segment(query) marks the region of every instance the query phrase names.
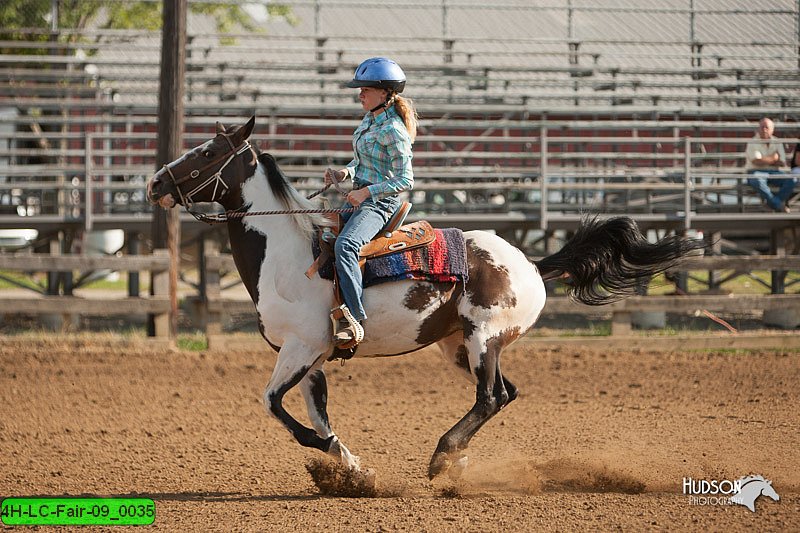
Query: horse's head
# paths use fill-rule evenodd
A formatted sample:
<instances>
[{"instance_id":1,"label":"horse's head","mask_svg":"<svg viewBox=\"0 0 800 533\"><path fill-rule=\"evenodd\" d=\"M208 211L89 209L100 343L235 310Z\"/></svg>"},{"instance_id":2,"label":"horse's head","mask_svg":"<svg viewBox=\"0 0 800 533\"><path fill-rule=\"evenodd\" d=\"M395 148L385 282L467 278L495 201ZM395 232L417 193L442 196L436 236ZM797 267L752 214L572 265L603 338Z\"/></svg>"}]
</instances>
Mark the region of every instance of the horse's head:
<instances>
[{"instance_id":1,"label":"horse's head","mask_svg":"<svg viewBox=\"0 0 800 533\"><path fill-rule=\"evenodd\" d=\"M761 494L770 498L775 501L779 501L780 497L773 487L770 480L765 480L765 484L761 487Z\"/></svg>"},{"instance_id":2,"label":"horse's head","mask_svg":"<svg viewBox=\"0 0 800 533\"><path fill-rule=\"evenodd\" d=\"M164 166L152 177L147 187L147 195L150 202L168 209L179 203L187 207L196 202L222 202L234 186L247 176L242 170L249 152L253 167L256 157L248 142L255 123L255 115L244 125L227 129L217 121L216 128L216 137L189 151L176 160Z\"/></svg>"}]
</instances>

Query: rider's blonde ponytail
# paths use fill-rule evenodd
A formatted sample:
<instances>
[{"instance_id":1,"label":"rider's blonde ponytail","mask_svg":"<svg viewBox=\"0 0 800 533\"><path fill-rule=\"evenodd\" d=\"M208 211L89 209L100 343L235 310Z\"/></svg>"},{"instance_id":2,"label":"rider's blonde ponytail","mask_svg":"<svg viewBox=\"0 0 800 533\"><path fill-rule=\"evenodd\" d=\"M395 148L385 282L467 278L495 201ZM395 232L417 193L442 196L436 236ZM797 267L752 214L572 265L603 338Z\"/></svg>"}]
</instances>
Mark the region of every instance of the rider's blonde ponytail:
<instances>
[{"instance_id":1,"label":"rider's blonde ponytail","mask_svg":"<svg viewBox=\"0 0 800 533\"><path fill-rule=\"evenodd\" d=\"M418 116L412 101L399 95L394 95L395 106L398 114L404 122L410 136L412 144L414 142L417 134Z\"/></svg>"}]
</instances>

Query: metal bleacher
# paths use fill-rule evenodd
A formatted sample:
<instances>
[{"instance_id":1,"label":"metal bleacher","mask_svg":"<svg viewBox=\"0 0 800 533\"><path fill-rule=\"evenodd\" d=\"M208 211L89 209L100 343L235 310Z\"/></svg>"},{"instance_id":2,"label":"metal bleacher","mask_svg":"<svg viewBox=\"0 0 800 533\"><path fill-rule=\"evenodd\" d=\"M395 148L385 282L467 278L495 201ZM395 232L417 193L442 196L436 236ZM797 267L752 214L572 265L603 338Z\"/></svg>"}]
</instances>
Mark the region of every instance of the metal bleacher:
<instances>
[{"instance_id":1,"label":"metal bleacher","mask_svg":"<svg viewBox=\"0 0 800 533\"><path fill-rule=\"evenodd\" d=\"M778 214L766 211L744 184L742 150L760 116L771 116L790 150L800 116L800 77L797 36L784 20L797 15L797 3L786 2L749 18L750 30L721 34L714 26L743 15L712 2L694 13L674 6L635 9L580 7L545 8L508 2L507 11L473 2L450 5L446 14L438 7L399 3L388 9L394 18L357 40L328 29L342 23L345 6L353 19L361 7L335 2L288 2L301 21L296 28L269 22L265 33L216 34L202 18L190 23L186 81L186 147L208 139L217 120L232 124L257 114L256 143L272 154L299 189L310 192L319 188L324 167L345 164L351 157L350 135L361 114L353 91L342 88L361 58L385 53L400 60L410 80L407 92L416 102L422 123L415 151L414 213L441 225L496 229L524 246L530 232L569 231L584 213L631 214L647 229L766 234L798 225L800 213ZM143 184L154 168L160 37L157 32L90 29L60 29L61 39L35 43L32 38L52 32L30 29L15 34L31 38L0 41L0 101L4 126L0 132L0 228L36 228L42 235L124 227L131 236L148 233L152 209L144 201ZM710 21L681 37L660 26L622 39L616 35L621 19L647 16L688 28L690 18ZM428 32L432 13L441 16L441 34ZM198 222L187 218L185 235L206 231ZM541 34L534 37L519 30L522 19ZM752 39L765 24L774 29L769 38ZM386 30L398 23L387 51ZM606 34L589 18L609 24Z\"/></svg>"}]
</instances>

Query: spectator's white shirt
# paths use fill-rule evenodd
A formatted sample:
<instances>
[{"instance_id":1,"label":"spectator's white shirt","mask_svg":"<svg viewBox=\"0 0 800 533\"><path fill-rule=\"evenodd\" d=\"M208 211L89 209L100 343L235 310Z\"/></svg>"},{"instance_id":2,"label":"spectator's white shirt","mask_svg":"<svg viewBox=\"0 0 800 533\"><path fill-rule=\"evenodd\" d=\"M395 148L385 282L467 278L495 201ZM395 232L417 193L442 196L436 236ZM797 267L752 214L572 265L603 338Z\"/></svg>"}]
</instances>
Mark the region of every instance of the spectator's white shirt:
<instances>
[{"instance_id":1,"label":"spectator's white shirt","mask_svg":"<svg viewBox=\"0 0 800 533\"><path fill-rule=\"evenodd\" d=\"M786 156L783 144L777 137L773 136L768 140L761 139L757 134L752 141L748 143L746 151L746 170L758 168L780 168L786 160ZM780 160L780 165L765 167L757 167L753 165L752 160L755 159L767 157L778 152ZM755 152L760 152L760 156Z\"/></svg>"}]
</instances>

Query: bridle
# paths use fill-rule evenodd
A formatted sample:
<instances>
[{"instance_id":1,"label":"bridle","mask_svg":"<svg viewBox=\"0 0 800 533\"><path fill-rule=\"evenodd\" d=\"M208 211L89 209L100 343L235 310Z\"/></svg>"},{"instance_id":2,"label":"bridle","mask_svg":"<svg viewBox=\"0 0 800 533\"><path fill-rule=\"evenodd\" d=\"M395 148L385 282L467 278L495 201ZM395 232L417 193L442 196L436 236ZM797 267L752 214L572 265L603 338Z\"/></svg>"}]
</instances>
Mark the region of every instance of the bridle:
<instances>
[{"instance_id":1,"label":"bridle","mask_svg":"<svg viewBox=\"0 0 800 533\"><path fill-rule=\"evenodd\" d=\"M194 205L193 196L213 183L214 188L210 202L219 201L228 193L229 187L222 177L222 173L234 158L251 149L249 141L245 140L238 148L232 143L229 134L221 133L231 149L199 169L193 169L187 174L176 177L172 170L180 165L165 164L163 168L169 176L182 203L189 213L197 218L197 214L189 208ZM191 180L202 179L205 172L217 166L223 159L224 161L215 172L207 177L198 185L186 194L181 191L180 185ZM220 186L225 190L217 197Z\"/></svg>"},{"instance_id":2,"label":"bridle","mask_svg":"<svg viewBox=\"0 0 800 533\"><path fill-rule=\"evenodd\" d=\"M248 212L242 208L218 214L207 214L194 211L189 208L195 204L192 197L214 182L214 190L210 202L219 202L228 192L230 188L222 177L222 173L233 159L251 149L251 145L247 139L239 146L235 146L230 139L230 134L220 133L228 143L230 150L218 157L199 169L194 169L187 174L176 177L172 170L181 164L164 164L163 168L169 176L182 204L191 215L199 221L211 224L225 223L232 219L239 219L246 216L267 215L338 213L354 212L356 208L329 209L303 209ZM188 181L201 178L203 173L224 161L214 173L205 178L202 182L189 192L184 194L180 189L179 185ZM342 189L337 182L333 184L345 197L348 193ZM329 186L325 187L309 196L309 199L325 191ZM217 197L220 186L225 190Z\"/></svg>"}]
</instances>

